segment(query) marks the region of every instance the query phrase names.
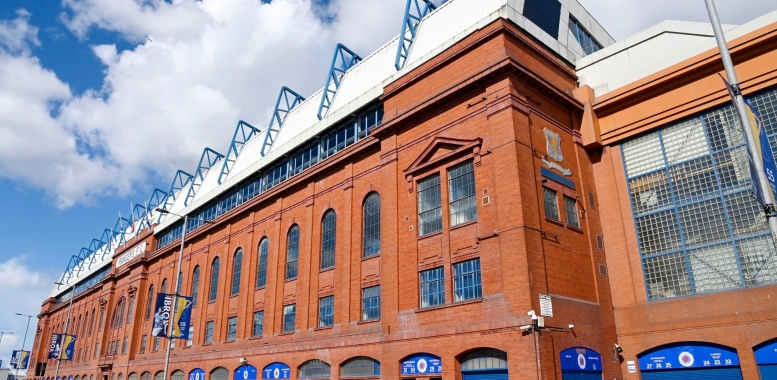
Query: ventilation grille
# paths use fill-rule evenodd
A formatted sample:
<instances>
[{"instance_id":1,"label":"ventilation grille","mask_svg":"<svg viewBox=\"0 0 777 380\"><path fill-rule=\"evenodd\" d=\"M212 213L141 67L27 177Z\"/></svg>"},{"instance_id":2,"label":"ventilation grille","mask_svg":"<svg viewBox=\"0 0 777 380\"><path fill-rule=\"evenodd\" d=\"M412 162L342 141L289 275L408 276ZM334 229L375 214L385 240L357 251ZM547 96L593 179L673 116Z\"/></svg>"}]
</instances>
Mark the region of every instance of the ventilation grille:
<instances>
[{"instance_id":1,"label":"ventilation grille","mask_svg":"<svg viewBox=\"0 0 777 380\"><path fill-rule=\"evenodd\" d=\"M604 246L603 237L602 235L596 235L597 247L600 250L604 250Z\"/></svg>"}]
</instances>

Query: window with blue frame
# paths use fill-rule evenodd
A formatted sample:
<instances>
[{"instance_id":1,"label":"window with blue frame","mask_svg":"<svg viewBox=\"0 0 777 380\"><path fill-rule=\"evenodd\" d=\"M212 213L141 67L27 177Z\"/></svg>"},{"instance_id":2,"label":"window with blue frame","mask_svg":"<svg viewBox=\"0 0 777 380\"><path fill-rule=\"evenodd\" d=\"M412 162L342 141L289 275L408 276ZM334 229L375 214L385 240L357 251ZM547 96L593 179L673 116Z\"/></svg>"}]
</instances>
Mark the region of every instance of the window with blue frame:
<instances>
[{"instance_id":1,"label":"window with blue frame","mask_svg":"<svg viewBox=\"0 0 777 380\"><path fill-rule=\"evenodd\" d=\"M328 327L333 325L334 317L334 296L328 296L319 299L319 322L318 327Z\"/></svg>"},{"instance_id":2,"label":"window with blue frame","mask_svg":"<svg viewBox=\"0 0 777 380\"><path fill-rule=\"evenodd\" d=\"M369 320L376 319L380 318L380 285L370 287L362 289L362 320Z\"/></svg>"},{"instance_id":3,"label":"window with blue frame","mask_svg":"<svg viewBox=\"0 0 777 380\"><path fill-rule=\"evenodd\" d=\"M523 16L539 27L555 39L558 38L561 13L561 3L557 0L525 0L523 12Z\"/></svg>"},{"instance_id":4,"label":"window with blue frame","mask_svg":"<svg viewBox=\"0 0 777 380\"><path fill-rule=\"evenodd\" d=\"M570 16L569 23L569 28L572 33L573 34L585 53L587 55L591 54L602 49L602 47L593 37L589 32L587 32L577 20L571 17Z\"/></svg>"},{"instance_id":5,"label":"window with blue frame","mask_svg":"<svg viewBox=\"0 0 777 380\"><path fill-rule=\"evenodd\" d=\"M457 302L482 298L482 287L480 261L479 258L475 259L453 264L454 285L454 301Z\"/></svg>"},{"instance_id":6,"label":"window with blue frame","mask_svg":"<svg viewBox=\"0 0 777 380\"><path fill-rule=\"evenodd\" d=\"M696 294L719 290L748 287L777 282L777 256L762 209L751 193L751 184L745 139L733 106L727 105L627 141L621 147L648 296L651 300ZM749 98L761 114L773 151L777 146L777 88Z\"/></svg>"},{"instance_id":7,"label":"window with blue frame","mask_svg":"<svg viewBox=\"0 0 777 380\"><path fill-rule=\"evenodd\" d=\"M231 289L231 295L237 295L240 290L240 284L242 264L242 249L238 249L234 255L233 260L233 269Z\"/></svg>"},{"instance_id":8,"label":"window with blue frame","mask_svg":"<svg viewBox=\"0 0 777 380\"><path fill-rule=\"evenodd\" d=\"M298 174L327 158L368 136L370 132L380 125L383 117L383 105L379 103L366 108L354 117L341 122L330 128L323 137L317 138L293 150L287 155L271 163L265 170L250 177L239 185L237 189L228 192L207 204L203 208L190 213L187 226L187 231L192 231L202 226L205 220L212 220L226 213L293 176ZM158 236L156 250L165 247L181 238L182 232L182 221L174 224Z\"/></svg>"},{"instance_id":9,"label":"window with blue frame","mask_svg":"<svg viewBox=\"0 0 777 380\"><path fill-rule=\"evenodd\" d=\"M257 274L256 287L259 288L266 286L267 278L268 257L269 253L269 241L267 238L263 238L260 243L259 248L259 254L257 270Z\"/></svg>"},{"instance_id":10,"label":"window with blue frame","mask_svg":"<svg viewBox=\"0 0 777 380\"><path fill-rule=\"evenodd\" d=\"M420 272L421 308L428 307L445 304L444 274L444 269L442 267L432 269Z\"/></svg>"},{"instance_id":11,"label":"window with blue frame","mask_svg":"<svg viewBox=\"0 0 777 380\"><path fill-rule=\"evenodd\" d=\"M322 270L334 267L335 265L336 243L336 215L334 210L328 210L324 216L322 222L321 237L322 235L321 252L321 262L320 267Z\"/></svg>"}]
</instances>

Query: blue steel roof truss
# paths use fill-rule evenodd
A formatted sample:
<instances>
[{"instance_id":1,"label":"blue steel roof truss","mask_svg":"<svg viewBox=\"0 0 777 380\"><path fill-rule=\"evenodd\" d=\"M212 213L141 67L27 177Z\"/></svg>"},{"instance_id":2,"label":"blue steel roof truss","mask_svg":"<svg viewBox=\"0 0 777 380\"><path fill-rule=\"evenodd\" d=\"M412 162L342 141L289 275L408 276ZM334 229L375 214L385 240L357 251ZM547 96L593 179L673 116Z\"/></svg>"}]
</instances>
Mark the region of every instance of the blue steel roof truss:
<instances>
[{"instance_id":1,"label":"blue steel roof truss","mask_svg":"<svg viewBox=\"0 0 777 380\"><path fill-rule=\"evenodd\" d=\"M401 70L404 66L410 52L411 47L417 35L417 28L421 21L429 12L433 11L436 7L431 0L407 0L407 3L400 33L400 38L395 63L396 70Z\"/></svg>"},{"instance_id":2,"label":"blue steel roof truss","mask_svg":"<svg viewBox=\"0 0 777 380\"><path fill-rule=\"evenodd\" d=\"M125 242L125 238L126 228L132 223L128 219L120 216L117 221L112 231L113 239L116 240L117 246Z\"/></svg>"},{"instance_id":3,"label":"blue steel roof truss","mask_svg":"<svg viewBox=\"0 0 777 380\"><path fill-rule=\"evenodd\" d=\"M103 251L103 254L100 260L104 260L106 255L108 255L111 248L111 246L113 239L113 234L111 229L106 228L100 238L100 241L105 248Z\"/></svg>"},{"instance_id":4,"label":"blue steel roof truss","mask_svg":"<svg viewBox=\"0 0 777 380\"><path fill-rule=\"evenodd\" d=\"M260 133L259 130L243 120L240 120L237 125L231 144L219 175L218 183L222 184L224 179L228 176L241 151L243 146L251 139Z\"/></svg>"},{"instance_id":5,"label":"blue steel roof truss","mask_svg":"<svg viewBox=\"0 0 777 380\"><path fill-rule=\"evenodd\" d=\"M320 106L318 112L318 119L321 120L327 113L340 86L342 78L346 71L362 60L362 58L342 44L338 43L332 61L323 92Z\"/></svg>"},{"instance_id":6,"label":"blue steel roof truss","mask_svg":"<svg viewBox=\"0 0 777 380\"><path fill-rule=\"evenodd\" d=\"M151 224L149 220L150 215L148 211L145 206L138 204L134 204L132 212L132 221L131 221L133 225L139 221L136 232L139 233L150 227Z\"/></svg>"},{"instance_id":7,"label":"blue steel roof truss","mask_svg":"<svg viewBox=\"0 0 777 380\"><path fill-rule=\"evenodd\" d=\"M302 96L285 86L281 90L270 123L262 148L261 153L263 157L268 153L281 129L286 117L290 111L300 103L306 99Z\"/></svg>"},{"instance_id":8,"label":"blue steel roof truss","mask_svg":"<svg viewBox=\"0 0 777 380\"><path fill-rule=\"evenodd\" d=\"M178 170L175 175L170 187L170 189L162 203L162 209L169 211L170 208L174 203L181 190L192 180L193 176L185 171ZM160 221L163 214L159 214Z\"/></svg>"},{"instance_id":9,"label":"blue steel roof truss","mask_svg":"<svg viewBox=\"0 0 777 380\"><path fill-rule=\"evenodd\" d=\"M184 202L187 207L191 201L195 196L199 188L202 184L204 180L204 173L205 173L220 160L225 156L210 148L206 147L203 152L197 169L192 179L192 182Z\"/></svg>"}]
</instances>

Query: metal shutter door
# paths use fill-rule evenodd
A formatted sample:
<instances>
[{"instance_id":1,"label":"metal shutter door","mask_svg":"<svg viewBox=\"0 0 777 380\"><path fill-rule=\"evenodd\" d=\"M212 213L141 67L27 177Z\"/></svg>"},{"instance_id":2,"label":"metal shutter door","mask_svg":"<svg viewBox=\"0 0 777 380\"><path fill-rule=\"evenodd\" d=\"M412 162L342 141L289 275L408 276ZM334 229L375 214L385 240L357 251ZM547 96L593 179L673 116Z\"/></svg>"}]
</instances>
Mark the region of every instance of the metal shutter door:
<instances>
[{"instance_id":1,"label":"metal shutter door","mask_svg":"<svg viewBox=\"0 0 777 380\"><path fill-rule=\"evenodd\" d=\"M602 380L602 374L600 373L585 372L579 371L562 371L562 380Z\"/></svg>"},{"instance_id":2,"label":"metal shutter door","mask_svg":"<svg viewBox=\"0 0 777 380\"><path fill-rule=\"evenodd\" d=\"M764 380L777 380L777 364L772 364L770 365L759 365L759 370L761 379Z\"/></svg>"},{"instance_id":3,"label":"metal shutter door","mask_svg":"<svg viewBox=\"0 0 777 380\"><path fill-rule=\"evenodd\" d=\"M487 371L480 371L462 372L462 380L508 380L508 370L499 370L497 371L491 370Z\"/></svg>"},{"instance_id":4,"label":"metal shutter door","mask_svg":"<svg viewBox=\"0 0 777 380\"><path fill-rule=\"evenodd\" d=\"M740 368L738 367L731 367L729 368L679 370L643 372L642 375L642 380L743 380Z\"/></svg>"}]
</instances>

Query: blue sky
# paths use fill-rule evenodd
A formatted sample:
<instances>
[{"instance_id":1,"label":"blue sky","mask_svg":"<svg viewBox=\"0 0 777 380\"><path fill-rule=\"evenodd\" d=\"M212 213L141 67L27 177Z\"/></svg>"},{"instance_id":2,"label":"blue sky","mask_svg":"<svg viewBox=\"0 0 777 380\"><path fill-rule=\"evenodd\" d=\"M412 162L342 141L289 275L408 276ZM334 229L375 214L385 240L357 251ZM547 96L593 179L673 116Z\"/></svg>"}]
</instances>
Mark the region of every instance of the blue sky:
<instances>
[{"instance_id":1,"label":"blue sky","mask_svg":"<svg viewBox=\"0 0 777 380\"><path fill-rule=\"evenodd\" d=\"M0 331L13 330L16 335L3 338L0 357L7 364L11 348L20 346L25 321L12 313L37 314L41 303L71 257L114 224L119 213L128 215L131 202L143 203L156 186L166 191L176 169L192 171L205 145L225 153L237 120L243 119L255 125L266 125L279 87L286 85L306 95L322 87L333 47L340 41L364 57L398 33L405 0L323 0L311 5L310 0L204 0L176 0L168 3L162 0L3 0L0 4L0 132L7 144L0 140L0 209L5 217L0 218L0 277ZM618 40L666 19L706 21L706 13L701 1L654 0L647 6L639 0L582 0L583 4ZM724 23L743 23L777 8L770 0L717 0Z\"/></svg>"}]
</instances>

